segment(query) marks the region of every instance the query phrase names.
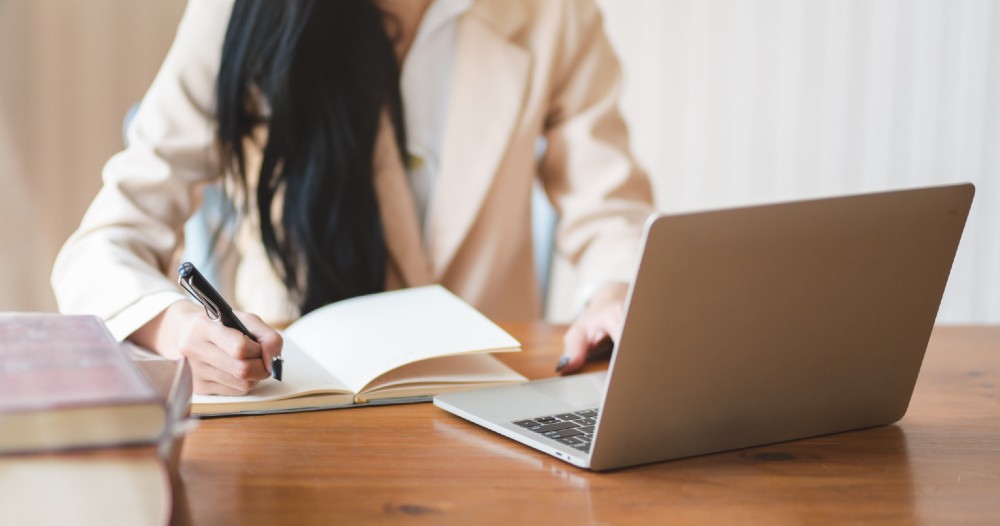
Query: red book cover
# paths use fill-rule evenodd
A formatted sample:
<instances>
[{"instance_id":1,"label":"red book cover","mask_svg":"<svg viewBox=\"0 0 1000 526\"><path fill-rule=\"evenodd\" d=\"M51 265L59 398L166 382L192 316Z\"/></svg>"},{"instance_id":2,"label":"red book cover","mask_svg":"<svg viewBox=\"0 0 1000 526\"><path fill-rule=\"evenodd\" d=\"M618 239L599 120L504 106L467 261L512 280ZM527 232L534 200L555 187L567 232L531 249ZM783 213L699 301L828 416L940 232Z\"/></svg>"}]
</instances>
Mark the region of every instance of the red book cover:
<instances>
[{"instance_id":1,"label":"red book cover","mask_svg":"<svg viewBox=\"0 0 1000 526\"><path fill-rule=\"evenodd\" d=\"M67 316L38 313L0 313L0 453L46 451L151 443L160 440L167 421L166 402L100 320L93 316Z\"/></svg>"},{"instance_id":2,"label":"red book cover","mask_svg":"<svg viewBox=\"0 0 1000 526\"><path fill-rule=\"evenodd\" d=\"M156 401L159 397L119 344L108 331L101 320L93 316L73 316L39 313L1 313L0 318L0 413L72 408L80 406L131 404Z\"/></svg>"}]
</instances>

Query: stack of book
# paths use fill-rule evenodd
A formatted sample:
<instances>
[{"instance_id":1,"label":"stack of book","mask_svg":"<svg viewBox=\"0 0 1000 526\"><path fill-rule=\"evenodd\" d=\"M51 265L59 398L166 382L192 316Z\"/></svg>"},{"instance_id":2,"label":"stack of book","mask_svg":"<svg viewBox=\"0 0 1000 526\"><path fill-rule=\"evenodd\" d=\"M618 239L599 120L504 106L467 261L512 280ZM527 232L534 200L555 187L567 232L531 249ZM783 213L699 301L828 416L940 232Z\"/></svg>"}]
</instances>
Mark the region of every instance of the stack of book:
<instances>
[{"instance_id":1,"label":"stack of book","mask_svg":"<svg viewBox=\"0 0 1000 526\"><path fill-rule=\"evenodd\" d=\"M12 524L168 524L171 518L182 430L190 413L191 387L190 369L185 362L133 360L97 317L31 313L0 313L0 505L4 519Z\"/></svg>"}]
</instances>

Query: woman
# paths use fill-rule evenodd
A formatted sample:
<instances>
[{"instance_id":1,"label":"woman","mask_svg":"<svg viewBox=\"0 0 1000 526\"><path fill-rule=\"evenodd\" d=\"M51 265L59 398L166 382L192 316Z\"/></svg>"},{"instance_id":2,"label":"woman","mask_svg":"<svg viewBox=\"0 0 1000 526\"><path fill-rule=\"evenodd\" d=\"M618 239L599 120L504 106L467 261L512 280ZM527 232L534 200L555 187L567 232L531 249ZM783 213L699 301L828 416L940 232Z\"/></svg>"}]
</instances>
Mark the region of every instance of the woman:
<instances>
[{"instance_id":1,"label":"woman","mask_svg":"<svg viewBox=\"0 0 1000 526\"><path fill-rule=\"evenodd\" d=\"M192 0L173 45L129 129L129 147L107 162L103 188L57 259L52 282L62 311L98 313L114 333L172 358L189 357L198 393L244 394L269 374L264 364L281 351L281 338L272 328L331 301L385 289L441 283L494 319L527 319L541 315L530 244L530 193L533 179L538 176L560 216L556 247L580 268L589 301L567 333L561 372L578 370L589 353L606 348L620 328L626 277L632 272L642 223L651 210L649 184L628 153L626 129L617 111L619 72L592 0L364 0L314 1ZM184 298L172 279L184 221L195 211L200 186L222 177L240 215L234 241L238 265L221 289L233 289L238 310L260 344L208 320L200 307ZM537 160L536 140L547 141L545 157Z\"/></svg>"}]
</instances>

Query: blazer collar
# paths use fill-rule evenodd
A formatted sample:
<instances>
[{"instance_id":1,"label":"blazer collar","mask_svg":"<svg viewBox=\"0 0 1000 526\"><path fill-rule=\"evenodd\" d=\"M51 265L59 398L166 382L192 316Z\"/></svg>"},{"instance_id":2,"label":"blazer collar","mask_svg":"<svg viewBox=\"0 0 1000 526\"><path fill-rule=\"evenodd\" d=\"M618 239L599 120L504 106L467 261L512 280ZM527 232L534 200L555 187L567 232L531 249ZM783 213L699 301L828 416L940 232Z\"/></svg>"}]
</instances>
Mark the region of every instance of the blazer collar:
<instances>
[{"instance_id":1,"label":"blazer collar","mask_svg":"<svg viewBox=\"0 0 1000 526\"><path fill-rule=\"evenodd\" d=\"M431 283L431 273L428 257L423 246L416 209L403 165L400 159L398 146L395 140L394 130L388 115L383 115L377 139L373 182L379 201L380 216L388 255L395 263L405 286L417 286Z\"/></svg>"},{"instance_id":2,"label":"blazer collar","mask_svg":"<svg viewBox=\"0 0 1000 526\"><path fill-rule=\"evenodd\" d=\"M491 28L497 36L507 38L517 30L523 27L528 20L529 16L522 1L500 0L478 0L468 12L470 16L476 18L483 24Z\"/></svg>"},{"instance_id":3,"label":"blazer collar","mask_svg":"<svg viewBox=\"0 0 1000 526\"><path fill-rule=\"evenodd\" d=\"M526 23L525 7L519 2L480 0L459 21L456 39L456 50L438 179L427 217L427 247L433 278L441 279L473 224L500 165L522 111L531 67L531 56L528 51L509 41L508 36Z\"/></svg>"}]
</instances>

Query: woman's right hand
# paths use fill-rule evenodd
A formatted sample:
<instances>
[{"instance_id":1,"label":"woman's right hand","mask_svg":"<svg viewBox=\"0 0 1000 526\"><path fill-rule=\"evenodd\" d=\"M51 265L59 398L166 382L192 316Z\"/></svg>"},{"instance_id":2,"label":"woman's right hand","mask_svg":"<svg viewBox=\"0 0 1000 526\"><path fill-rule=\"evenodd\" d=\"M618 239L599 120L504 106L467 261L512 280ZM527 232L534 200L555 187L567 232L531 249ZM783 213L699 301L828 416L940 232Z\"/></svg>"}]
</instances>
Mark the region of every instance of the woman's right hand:
<instances>
[{"instance_id":1,"label":"woman's right hand","mask_svg":"<svg viewBox=\"0 0 1000 526\"><path fill-rule=\"evenodd\" d=\"M172 359L187 358L192 369L195 393L237 396L246 395L262 380L270 376L270 365L272 358L281 354L282 338L278 332L266 324L257 315L233 311L259 342L254 342L237 330L226 327L206 316L204 308L194 302L179 301L172 304L155 318L128 337L130 341Z\"/></svg>"}]
</instances>

